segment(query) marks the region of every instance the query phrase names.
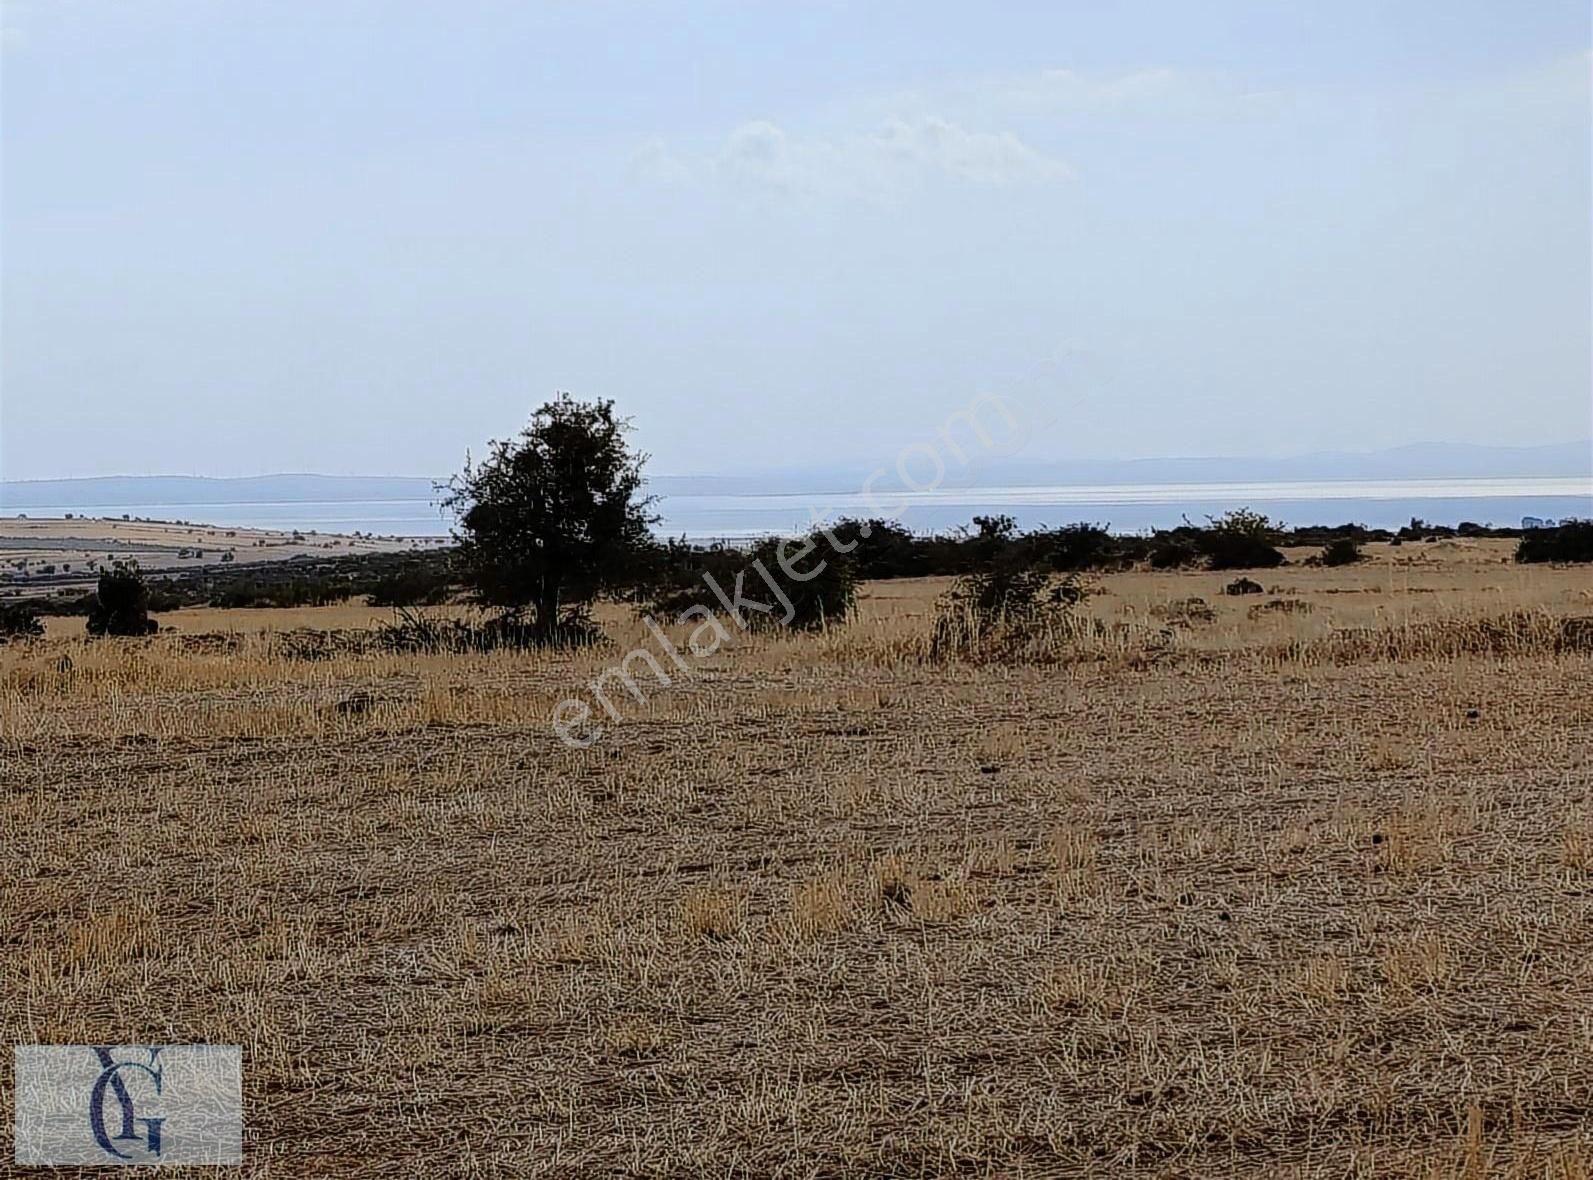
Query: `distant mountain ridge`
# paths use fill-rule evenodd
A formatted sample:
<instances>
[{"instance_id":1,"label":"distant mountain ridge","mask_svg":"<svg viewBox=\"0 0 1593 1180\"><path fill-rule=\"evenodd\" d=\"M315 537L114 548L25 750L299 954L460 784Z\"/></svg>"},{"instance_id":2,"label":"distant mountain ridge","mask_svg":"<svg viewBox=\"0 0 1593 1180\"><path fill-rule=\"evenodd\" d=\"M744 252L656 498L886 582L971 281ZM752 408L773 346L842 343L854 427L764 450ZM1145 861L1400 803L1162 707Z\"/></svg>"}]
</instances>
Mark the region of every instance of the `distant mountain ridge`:
<instances>
[{"instance_id":1,"label":"distant mountain ridge","mask_svg":"<svg viewBox=\"0 0 1593 1180\"><path fill-rule=\"evenodd\" d=\"M188 505L285 502L321 502L422 499L436 497L433 480L422 477L382 476L333 476L309 474L282 474L236 478L175 475L119 476L0 482L0 508L58 507L66 509L151 504Z\"/></svg>"},{"instance_id":2,"label":"distant mountain ridge","mask_svg":"<svg viewBox=\"0 0 1593 1180\"><path fill-rule=\"evenodd\" d=\"M949 461L942 487L989 486L1201 484L1207 483L1515 477L1593 477L1593 441L1527 447L1420 444L1370 452L1323 452L1287 458L1174 458L1117 460L1000 458L970 461L965 467ZM178 506L307 502L436 501L438 479L403 476L342 476L292 473L230 478L176 475L122 476L0 482L0 511L107 509L135 505ZM874 465L847 465L735 475L656 475L649 479L649 490L664 496L728 496L857 491L876 465L887 470L880 487L894 483L893 455Z\"/></svg>"}]
</instances>

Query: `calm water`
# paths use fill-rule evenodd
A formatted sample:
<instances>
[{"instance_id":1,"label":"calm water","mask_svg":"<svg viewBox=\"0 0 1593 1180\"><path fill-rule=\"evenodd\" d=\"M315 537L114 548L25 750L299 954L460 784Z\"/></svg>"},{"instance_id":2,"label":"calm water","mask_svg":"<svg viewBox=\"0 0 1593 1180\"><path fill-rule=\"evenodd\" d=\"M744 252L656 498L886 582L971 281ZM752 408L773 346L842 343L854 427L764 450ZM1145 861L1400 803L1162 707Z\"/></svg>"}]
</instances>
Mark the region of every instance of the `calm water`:
<instances>
[{"instance_id":1,"label":"calm water","mask_svg":"<svg viewBox=\"0 0 1593 1180\"><path fill-rule=\"evenodd\" d=\"M1593 478L1516 478L1498 479L944 488L914 495L879 489L877 507L857 493L725 496L670 496L660 503L663 533L696 537L729 537L801 530L816 513L830 520L841 515L884 515L918 531L941 530L967 523L974 514L1008 512L1024 527L1090 521L1128 532L1175 525L1185 516L1195 522L1243 505L1290 524L1335 524L1353 521L1372 527L1399 527L1414 517L1450 526L1465 521L1504 526L1519 525L1523 516L1558 519L1568 516L1593 518ZM129 504L28 509L32 517L79 515L182 520L237 527L297 528L307 531L415 536L446 535L451 521L430 501L410 500L188 504Z\"/></svg>"}]
</instances>

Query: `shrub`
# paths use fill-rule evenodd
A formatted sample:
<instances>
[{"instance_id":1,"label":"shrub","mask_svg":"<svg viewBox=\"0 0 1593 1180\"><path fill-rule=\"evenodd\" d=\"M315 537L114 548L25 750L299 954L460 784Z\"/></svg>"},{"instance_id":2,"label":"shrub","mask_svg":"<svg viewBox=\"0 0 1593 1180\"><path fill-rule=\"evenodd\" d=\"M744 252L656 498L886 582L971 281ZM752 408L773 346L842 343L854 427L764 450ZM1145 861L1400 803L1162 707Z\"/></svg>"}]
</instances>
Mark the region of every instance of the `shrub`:
<instances>
[{"instance_id":1,"label":"shrub","mask_svg":"<svg viewBox=\"0 0 1593 1180\"><path fill-rule=\"evenodd\" d=\"M324 577L308 576L287 578L276 581L265 580L264 572L260 578L250 577L241 578L213 587L208 600L210 605L228 609L265 607L272 608L289 608L326 605L347 600L354 591L346 580Z\"/></svg>"},{"instance_id":2,"label":"shrub","mask_svg":"<svg viewBox=\"0 0 1593 1180\"><path fill-rule=\"evenodd\" d=\"M1271 538L1276 526L1265 516L1247 509L1236 509L1218 518L1210 518L1210 527L1200 531L1196 543L1211 570L1228 570L1254 568L1274 568L1285 563L1284 555L1272 545Z\"/></svg>"},{"instance_id":3,"label":"shrub","mask_svg":"<svg viewBox=\"0 0 1593 1180\"><path fill-rule=\"evenodd\" d=\"M12 639L42 636L44 629L37 607L30 601L0 605L0 644Z\"/></svg>"},{"instance_id":4,"label":"shrub","mask_svg":"<svg viewBox=\"0 0 1593 1180\"><path fill-rule=\"evenodd\" d=\"M1285 557L1280 551L1265 541L1254 538L1219 534L1211 537L1206 550L1207 568L1216 571L1243 569L1275 568L1285 563Z\"/></svg>"},{"instance_id":5,"label":"shrub","mask_svg":"<svg viewBox=\"0 0 1593 1180\"><path fill-rule=\"evenodd\" d=\"M828 530L838 546L845 550L852 561L856 577L867 580L922 576L932 572L929 562L929 544L895 522L877 518L866 520L845 518L838 521Z\"/></svg>"},{"instance_id":6,"label":"shrub","mask_svg":"<svg viewBox=\"0 0 1593 1180\"><path fill-rule=\"evenodd\" d=\"M856 607L856 584L855 567L849 555L835 552L822 534L814 533L795 543L779 539L767 540L753 555L777 582L791 605L791 618L786 625L799 630L815 630L848 622Z\"/></svg>"},{"instance_id":7,"label":"shrub","mask_svg":"<svg viewBox=\"0 0 1593 1180\"><path fill-rule=\"evenodd\" d=\"M1059 580L1045 572L1009 566L976 571L959 579L938 605L928 653L933 660L962 659L975 661L1016 659L1031 653L1068 627L1073 609L1086 599L1089 591L1075 572Z\"/></svg>"},{"instance_id":8,"label":"shrub","mask_svg":"<svg viewBox=\"0 0 1593 1180\"><path fill-rule=\"evenodd\" d=\"M125 564L118 562L112 570L101 573L94 602L85 627L90 635L137 636L151 634L158 630L158 624L148 617L149 601L148 590L135 563Z\"/></svg>"},{"instance_id":9,"label":"shrub","mask_svg":"<svg viewBox=\"0 0 1593 1180\"><path fill-rule=\"evenodd\" d=\"M1340 566L1353 564L1362 560L1363 556L1359 544L1351 538L1342 537L1332 541L1324 547L1320 556L1321 564L1325 566Z\"/></svg>"},{"instance_id":10,"label":"shrub","mask_svg":"<svg viewBox=\"0 0 1593 1180\"><path fill-rule=\"evenodd\" d=\"M1077 523L1037 535L1037 540L1049 549L1048 555L1051 568L1060 571L1076 571L1105 568L1115 568L1126 564L1122 549L1115 537L1103 527L1093 524Z\"/></svg>"},{"instance_id":11,"label":"shrub","mask_svg":"<svg viewBox=\"0 0 1593 1180\"><path fill-rule=\"evenodd\" d=\"M152 613L159 613L173 611L190 604L194 600L185 596L168 578L147 585L147 610Z\"/></svg>"},{"instance_id":12,"label":"shrub","mask_svg":"<svg viewBox=\"0 0 1593 1180\"><path fill-rule=\"evenodd\" d=\"M1319 526L1296 526L1286 531L1280 529L1273 539L1276 544L1297 547L1324 547L1335 539L1347 538L1361 544L1376 541L1390 541L1395 534L1385 529L1377 529L1353 522L1347 522L1339 525Z\"/></svg>"},{"instance_id":13,"label":"shrub","mask_svg":"<svg viewBox=\"0 0 1593 1180\"><path fill-rule=\"evenodd\" d=\"M377 579L372 583L366 596L368 605L378 607L403 607L441 604L447 600L450 588L447 574L438 570L411 569L400 571Z\"/></svg>"},{"instance_id":14,"label":"shrub","mask_svg":"<svg viewBox=\"0 0 1593 1180\"><path fill-rule=\"evenodd\" d=\"M694 551L696 560L679 565L672 574L673 589L656 598L651 607L654 614L678 616L696 607L729 613L720 593L733 602L738 597L770 606L767 611L749 607L740 613L750 630L785 625L797 630L816 630L846 622L855 611L856 567L850 553L838 553L821 531L799 539L767 538L749 552L720 548ZM778 600L783 596L790 609Z\"/></svg>"},{"instance_id":15,"label":"shrub","mask_svg":"<svg viewBox=\"0 0 1593 1180\"><path fill-rule=\"evenodd\" d=\"M441 617L417 608L406 607L397 609L391 622L381 624L377 630L377 643L388 651L438 653L482 652L505 649L590 646L602 640L601 632L581 607L568 608L551 635L527 617L510 612L483 614L468 618Z\"/></svg>"},{"instance_id":16,"label":"shrub","mask_svg":"<svg viewBox=\"0 0 1593 1180\"><path fill-rule=\"evenodd\" d=\"M1270 614L1300 614L1311 613L1314 608L1310 602L1299 599L1277 598L1251 606L1248 612L1248 618L1257 619Z\"/></svg>"},{"instance_id":17,"label":"shrub","mask_svg":"<svg viewBox=\"0 0 1593 1180\"><path fill-rule=\"evenodd\" d=\"M1593 562L1593 521L1572 521L1556 527L1530 530L1522 536L1518 544L1515 560L1520 563L1559 562Z\"/></svg>"},{"instance_id":18,"label":"shrub","mask_svg":"<svg viewBox=\"0 0 1593 1180\"><path fill-rule=\"evenodd\" d=\"M1172 623L1191 624L1215 621L1216 614L1212 607L1201 597L1194 596L1171 601L1155 612Z\"/></svg>"},{"instance_id":19,"label":"shrub","mask_svg":"<svg viewBox=\"0 0 1593 1180\"><path fill-rule=\"evenodd\" d=\"M1253 580L1245 577L1241 577L1225 585L1224 594L1232 596L1259 594L1264 592L1263 585Z\"/></svg>"},{"instance_id":20,"label":"shrub","mask_svg":"<svg viewBox=\"0 0 1593 1180\"><path fill-rule=\"evenodd\" d=\"M1191 540L1170 534L1161 534L1153 541L1148 557L1150 568L1160 570L1186 568L1197 564L1201 555L1199 550Z\"/></svg>"}]
</instances>

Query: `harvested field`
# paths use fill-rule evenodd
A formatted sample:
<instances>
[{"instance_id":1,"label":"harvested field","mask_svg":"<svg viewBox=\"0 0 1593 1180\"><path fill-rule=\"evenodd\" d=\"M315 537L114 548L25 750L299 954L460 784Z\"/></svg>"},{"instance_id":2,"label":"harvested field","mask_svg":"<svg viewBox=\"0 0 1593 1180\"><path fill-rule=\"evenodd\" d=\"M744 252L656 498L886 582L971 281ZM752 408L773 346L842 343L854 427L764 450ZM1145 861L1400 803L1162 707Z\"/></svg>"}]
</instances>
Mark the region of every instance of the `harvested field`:
<instances>
[{"instance_id":1,"label":"harvested field","mask_svg":"<svg viewBox=\"0 0 1593 1180\"><path fill-rule=\"evenodd\" d=\"M569 749L550 731L549 714L648 634L617 612L607 617L619 647L571 654L400 655L328 637L311 658L282 632L350 629L349 608L254 613L274 620L229 629L223 611L162 616L180 633L93 644L65 631L0 649L0 1027L10 1042L214 1041L245 1046L246 1175L1010 1175L1586 1177L1593 1168L1593 649L1586 571L1512 566L1479 544L1386 551L1353 568L1267 571L1265 597L1222 595L1228 575L1132 573L1101 579L1086 607L1098 627L1058 639L1033 663L933 663L925 642L940 582L869 585L858 623L811 638L777 634L729 646L665 688L651 682L591 748Z\"/></svg>"},{"instance_id":2,"label":"harvested field","mask_svg":"<svg viewBox=\"0 0 1593 1180\"><path fill-rule=\"evenodd\" d=\"M99 569L109 569L118 561L135 563L146 572L167 574L226 567L236 572L267 564L318 557L420 552L442 546L446 538L352 535L141 520L117 520L79 516L64 518L32 518L0 516L0 585L17 594L92 588Z\"/></svg>"}]
</instances>

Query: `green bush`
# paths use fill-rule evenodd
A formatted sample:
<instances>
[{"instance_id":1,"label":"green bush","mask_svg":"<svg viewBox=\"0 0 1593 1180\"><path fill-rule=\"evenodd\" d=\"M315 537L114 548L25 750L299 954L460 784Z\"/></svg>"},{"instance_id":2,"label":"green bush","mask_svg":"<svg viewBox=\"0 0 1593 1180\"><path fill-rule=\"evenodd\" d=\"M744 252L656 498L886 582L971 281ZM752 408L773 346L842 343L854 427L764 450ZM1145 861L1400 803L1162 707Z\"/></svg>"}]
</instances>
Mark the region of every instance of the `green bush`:
<instances>
[{"instance_id":1,"label":"green bush","mask_svg":"<svg viewBox=\"0 0 1593 1180\"><path fill-rule=\"evenodd\" d=\"M1247 509L1237 509L1209 521L1210 527L1199 531L1196 542L1210 570L1232 570L1258 568L1274 568L1285 563L1285 556L1271 543L1276 527L1268 517Z\"/></svg>"},{"instance_id":2,"label":"green bush","mask_svg":"<svg viewBox=\"0 0 1593 1180\"><path fill-rule=\"evenodd\" d=\"M1151 569L1164 570L1186 568L1196 565L1202 556L1195 542L1185 537L1171 534L1160 534L1152 543L1148 557Z\"/></svg>"},{"instance_id":3,"label":"green bush","mask_svg":"<svg viewBox=\"0 0 1593 1180\"><path fill-rule=\"evenodd\" d=\"M377 579L370 584L366 597L368 605L379 607L403 607L440 604L448 600L450 584L447 574L441 571L426 569L407 569Z\"/></svg>"},{"instance_id":4,"label":"green bush","mask_svg":"<svg viewBox=\"0 0 1593 1180\"><path fill-rule=\"evenodd\" d=\"M118 562L112 570L101 573L93 606L85 626L90 635L137 636L152 634L158 630L158 624L148 617L150 594L135 564Z\"/></svg>"},{"instance_id":5,"label":"green bush","mask_svg":"<svg viewBox=\"0 0 1593 1180\"><path fill-rule=\"evenodd\" d=\"M932 539L919 537L895 522L878 518L863 520L842 518L828 530L838 545L846 550L858 579L871 580L921 576L934 572L931 563Z\"/></svg>"},{"instance_id":6,"label":"green bush","mask_svg":"<svg viewBox=\"0 0 1593 1180\"><path fill-rule=\"evenodd\" d=\"M851 553L839 553L822 531L799 538L766 538L749 551L719 548L696 551L695 569L686 564L674 570L673 585L652 602L653 614L676 617L697 606L718 613L731 614L721 594L735 603L740 585L740 599L770 607L765 611L749 606L739 613L749 629L760 630L783 625L798 630L816 630L845 623L855 611L857 574ZM838 533L836 538L843 546L847 543Z\"/></svg>"},{"instance_id":7,"label":"green bush","mask_svg":"<svg viewBox=\"0 0 1593 1180\"><path fill-rule=\"evenodd\" d=\"M252 608L291 608L327 605L348 600L355 591L347 579L307 576L271 581L262 576L237 579L217 586L211 591L208 601L211 606L229 609Z\"/></svg>"},{"instance_id":8,"label":"green bush","mask_svg":"<svg viewBox=\"0 0 1593 1180\"><path fill-rule=\"evenodd\" d=\"M1332 541L1324 547L1320 557L1321 564L1325 566L1342 566L1356 563L1364 559L1358 542L1346 537L1342 537Z\"/></svg>"},{"instance_id":9,"label":"green bush","mask_svg":"<svg viewBox=\"0 0 1593 1180\"><path fill-rule=\"evenodd\" d=\"M1520 538L1515 557L1516 562L1525 563L1558 562L1576 563L1593 561L1593 521L1572 521L1555 527L1529 530Z\"/></svg>"},{"instance_id":10,"label":"green bush","mask_svg":"<svg viewBox=\"0 0 1593 1180\"><path fill-rule=\"evenodd\" d=\"M390 651L435 653L482 652L504 649L515 650L552 647L569 648L590 646L602 640L601 633L582 607L568 608L551 636L535 625L529 614L502 610L478 613L470 618L442 617L414 607L403 607L396 610L392 621L378 626L377 641L380 646Z\"/></svg>"},{"instance_id":11,"label":"green bush","mask_svg":"<svg viewBox=\"0 0 1593 1180\"><path fill-rule=\"evenodd\" d=\"M12 639L42 636L45 631L37 608L32 602L20 602L0 605L0 644Z\"/></svg>"},{"instance_id":12,"label":"green bush","mask_svg":"<svg viewBox=\"0 0 1593 1180\"><path fill-rule=\"evenodd\" d=\"M928 651L932 660L962 659L978 662L1017 659L1025 653L1041 647L1067 627L1073 608L1085 600L1089 592L1075 571L1059 579L1045 572L1011 566L1000 566L967 574L957 581L938 605Z\"/></svg>"},{"instance_id":13,"label":"green bush","mask_svg":"<svg viewBox=\"0 0 1593 1180\"><path fill-rule=\"evenodd\" d=\"M1077 523L1033 535L1035 540L1044 549L1051 568L1060 572L1120 568L1132 562L1123 545L1105 528L1097 524Z\"/></svg>"}]
</instances>

